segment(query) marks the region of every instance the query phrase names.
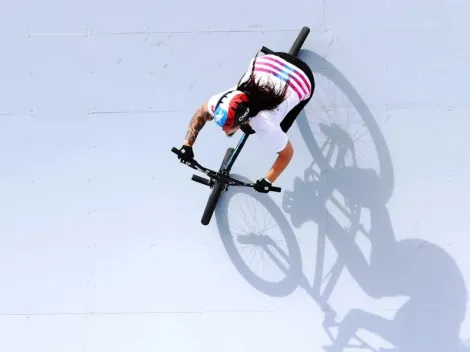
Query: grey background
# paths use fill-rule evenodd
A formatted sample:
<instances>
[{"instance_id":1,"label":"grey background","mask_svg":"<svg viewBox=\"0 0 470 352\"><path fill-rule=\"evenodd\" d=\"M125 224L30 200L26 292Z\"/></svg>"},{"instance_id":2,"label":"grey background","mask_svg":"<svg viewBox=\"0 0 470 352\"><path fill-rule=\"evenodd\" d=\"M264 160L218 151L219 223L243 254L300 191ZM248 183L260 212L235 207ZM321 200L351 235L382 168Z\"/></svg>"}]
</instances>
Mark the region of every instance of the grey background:
<instances>
[{"instance_id":1,"label":"grey background","mask_svg":"<svg viewBox=\"0 0 470 352\"><path fill-rule=\"evenodd\" d=\"M0 123L0 350L5 351L192 351L342 351L391 349L397 351L465 351L470 329L467 288L470 277L467 218L470 209L467 82L469 76L468 3L463 1L349 1L239 2L227 5L226 11L218 1L126 2L93 1L65 2L53 1L8 3L0 12ZM262 195L235 187L224 195L208 227L199 224L209 189L190 180L192 171L180 164L169 149L181 146L191 114L207 97L234 84L262 44L274 50L287 50L304 24L312 29L300 55L314 70L316 81L315 96L288 134L295 147L295 159L276 183L284 192ZM214 124L208 124L195 145L196 158L206 166L217 168L228 146L235 146L240 135L228 140ZM263 176L275 158L252 136L232 171L250 181Z\"/></svg>"}]
</instances>

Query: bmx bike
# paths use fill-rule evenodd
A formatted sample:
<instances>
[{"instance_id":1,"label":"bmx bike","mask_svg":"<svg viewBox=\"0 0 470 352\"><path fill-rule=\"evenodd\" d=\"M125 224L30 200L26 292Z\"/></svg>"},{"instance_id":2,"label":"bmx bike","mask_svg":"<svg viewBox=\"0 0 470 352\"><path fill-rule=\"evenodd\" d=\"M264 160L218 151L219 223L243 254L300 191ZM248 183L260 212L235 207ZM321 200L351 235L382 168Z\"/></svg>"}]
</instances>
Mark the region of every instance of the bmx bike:
<instances>
[{"instance_id":1,"label":"bmx bike","mask_svg":"<svg viewBox=\"0 0 470 352\"><path fill-rule=\"evenodd\" d=\"M196 161L186 163L186 165L207 175L209 178L202 177L194 174L192 176L192 180L199 183L211 187L211 192L202 215L201 222L204 225L208 225L214 212L219 199L223 191L227 191L229 186L253 187L254 183L243 182L230 176L230 172L237 158L244 146L250 134L244 133L235 148L231 147L227 149L223 160L218 171L209 169L203 166ZM288 53L290 55L297 56L310 31L309 27L303 26L297 36ZM263 46L260 51L265 54L275 54L275 52ZM182 154L179 149L174 147L170 150L179 156ZM277 192L281 192L281 188L277 187L271 186L270 191Z\"/></svg>"}]
</instances>

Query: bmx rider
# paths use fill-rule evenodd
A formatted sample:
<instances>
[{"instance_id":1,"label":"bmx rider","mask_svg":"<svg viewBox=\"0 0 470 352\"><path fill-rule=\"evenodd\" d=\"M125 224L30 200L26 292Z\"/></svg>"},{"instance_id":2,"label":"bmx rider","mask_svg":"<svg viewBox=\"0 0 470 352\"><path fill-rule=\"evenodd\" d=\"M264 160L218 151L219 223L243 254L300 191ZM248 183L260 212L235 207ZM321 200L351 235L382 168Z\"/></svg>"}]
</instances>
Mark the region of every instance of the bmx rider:
<instances>
[{"instance_id":1,"label":"bmx rider","mask_svg":"<svg viewBox=\"0 0 470 352\"><path fill-rule=\"evenodd\" d=\"M191 162L194 157L193 145L206 122L214 120L221 127L224 134L229 137L233 136L239 129L248 134L256 134L269 149L278 154L276 159L266 175L256 181L253 188L258 192L267 193L271 186L286 168L292 159L294 149L286 134L300 112L309 102L313 94L315 86L313 74L307 64L298 58L283 52L276 52L272 54L257 56L251 60L249 67L236 86L214 95L197 109L190 121L185 139L181 148L181 162Z\"/></svg>"}]
</instances>

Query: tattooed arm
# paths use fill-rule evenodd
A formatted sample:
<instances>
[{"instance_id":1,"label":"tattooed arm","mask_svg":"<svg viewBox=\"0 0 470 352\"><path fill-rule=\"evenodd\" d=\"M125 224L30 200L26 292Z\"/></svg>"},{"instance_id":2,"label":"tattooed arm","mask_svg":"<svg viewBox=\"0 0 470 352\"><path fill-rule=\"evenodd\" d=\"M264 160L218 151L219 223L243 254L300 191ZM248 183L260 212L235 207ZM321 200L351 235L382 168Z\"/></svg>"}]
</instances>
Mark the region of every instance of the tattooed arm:
<instances>
[{"instance_id":1,"label":"tattooed arm","mask_svg":"<svg viewBox=\"0 0 470 352\"><path fill-rule=\"evenodd\" d=\"M189 124L184 145L189 146L193 146L201 129L202 129L207 121L213 120L213 116L209 112L207 108L207 103L205 103L199 108L191 119Z\"/></svg>"}]
</instances>

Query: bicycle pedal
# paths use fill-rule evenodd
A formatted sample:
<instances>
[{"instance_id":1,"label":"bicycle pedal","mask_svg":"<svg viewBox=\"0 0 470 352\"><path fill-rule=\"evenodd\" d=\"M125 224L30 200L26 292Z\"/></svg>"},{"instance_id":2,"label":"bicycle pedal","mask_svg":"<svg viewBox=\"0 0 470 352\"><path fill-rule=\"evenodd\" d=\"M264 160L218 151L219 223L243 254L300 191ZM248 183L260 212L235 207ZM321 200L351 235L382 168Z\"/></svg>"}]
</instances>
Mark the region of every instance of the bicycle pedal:
<instances>
[{"instance_id":1,"label":"bicycle pedal","mask_svg":"<svg viewBox=\"0 0 470 352\"><path fill-rule=\"evenodd\" d=\"M202 177L201 177L197 175L193 175L191 179L196 182L204 185L212 187L211 183L212 180Z\"/></svg>"}]
</instances>

